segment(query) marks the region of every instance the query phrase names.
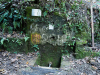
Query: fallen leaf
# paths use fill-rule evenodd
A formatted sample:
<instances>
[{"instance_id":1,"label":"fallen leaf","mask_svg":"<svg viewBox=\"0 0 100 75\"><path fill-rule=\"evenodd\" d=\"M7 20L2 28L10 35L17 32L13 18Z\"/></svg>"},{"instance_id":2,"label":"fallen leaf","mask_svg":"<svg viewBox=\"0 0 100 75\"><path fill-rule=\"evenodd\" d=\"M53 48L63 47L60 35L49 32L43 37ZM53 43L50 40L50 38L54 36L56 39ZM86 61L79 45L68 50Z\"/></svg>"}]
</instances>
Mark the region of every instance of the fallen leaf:
<instances>
[{"instance_id":1,"label":"fallen leaf","mask_svg":"<svg viewBox=\"0 0 100 75\"><path fill-rule=\"evenodd\" d=\"M27 66L29 63L30 62L26 62Z\"/></svg>"},{"instance_id":2,"label":"fallen leaf","mask_svg":"<svg viewBox=\"0 0 100 75\"><path fill-rule=\"evenodd\" d=\"M4 70L5 69L0 69L0 72L3 72Z\"/></svg>"},{"instance_id":3,"label":"fallen leaf","mask_svg":"<svg viewBox=\"0 0 100 75\"><path fill-rule=\"evenodd\" d=\"M9 35L8 33L7 37L11 37L10 33Z\"/></svg>"},{"instance_id":4,"label":"fallen leaf","mask_svg":"<svg viewBox=\"0 0 100 75\"><path fill-rule=\"evenodd\" d=\"M93 71L94 70L97 70L98 68L94 66L92 66Z\"/></svg>"}]
</instances>

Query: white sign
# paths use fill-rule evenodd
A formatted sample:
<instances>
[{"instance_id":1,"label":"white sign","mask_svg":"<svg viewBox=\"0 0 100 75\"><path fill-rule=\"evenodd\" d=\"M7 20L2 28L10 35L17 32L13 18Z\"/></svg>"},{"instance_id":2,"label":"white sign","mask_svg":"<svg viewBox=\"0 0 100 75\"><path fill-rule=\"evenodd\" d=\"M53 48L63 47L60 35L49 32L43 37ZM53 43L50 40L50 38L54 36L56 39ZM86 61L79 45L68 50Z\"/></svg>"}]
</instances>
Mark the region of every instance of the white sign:
<instances>
[{"instance_id":1,"label":"white sign","mask_svg":"<svg viewBox=\"0 0 100 75\"><path fill-rule=\"evenodd\" d=\"M50 24L49 25L49 30L54 30L54 26Z\"/></svg>"},{"instance_id":2,"label":"white sign","mask_svg":"<svg viewBox=\"0 0 100 75\"><path fill-rule=\"evenodd\" d=\"M86 0L84 1L91 2L95 3L97 1L95 0Z\"/></svg>"},{"instance_id":3,"label":"white sign","mask_svg":"<svg viewBox=\"0 0 100 75\"><path fill-rule=\"evenodd\" d=\"M41 10L39 9L32 9L32 16L41 16Z\"/></svg>"}]
</instances>

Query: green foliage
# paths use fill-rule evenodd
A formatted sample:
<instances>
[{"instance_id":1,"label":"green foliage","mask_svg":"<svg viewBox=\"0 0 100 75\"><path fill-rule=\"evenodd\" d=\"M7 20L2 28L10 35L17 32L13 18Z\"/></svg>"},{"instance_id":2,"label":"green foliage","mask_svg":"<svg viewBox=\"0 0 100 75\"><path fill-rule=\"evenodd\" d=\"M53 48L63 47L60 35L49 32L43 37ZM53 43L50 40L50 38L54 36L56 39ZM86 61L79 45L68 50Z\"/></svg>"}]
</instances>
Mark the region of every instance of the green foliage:
<instances>
[{"instance_id":1,"label":"green foliage","mask_svg":"<svg viewBox=\"0 0 100 75\"><path fill-rule=\"evenodd\" d=\"M1 45L3 45L5 40L7 40L9 43L9 40L5 38L2 38L1 41Z\"/></svg>"},{"instance_id":2,"label":"green foliage","mask_svg":"<svg viewBox=\"0 0 100 75\"><path fill-rule=\"evenodd\" d=\"M66 41L64 44L64 48L61 50L62 54L68 54L72 52L74 52L75 48L74 50L75 46L75 40L72 41L70 40Z\"/></svg>"},{"instance_id":3,"label":"green foliage","mask_svg":"<svg viewBox=\"0 0 100 75\"><path fill-rule=\"evenodd\" d=\"M4 37L2 40L1 38L1 43L2 45L5 39Z\"/></svg>"},{"instance_id":4,"label":"green foliage","mask_svg":"<svg viewBox=\"0 0 100 75\"><path fill-rule=\"evenodd\" d=\"M27 44L28 42L25 42L25 40L24 39L18 39L18 38L7 38L8 40L5 40L3 41L3 45L5 50L6 49L7 51L9 51L9 52L14 52L14 53L17 53L17 52L24 52L24 53L27 53L28 52L28 47ZM10 40L8 41L8 40Z\"/></svg>"},{"instance_id":5,"label":"green foliage","mask_svg":"<svg viewBox=\"0 0 100 75\"><path fill-rule=\"evenodd\" d=\"M31 37L25 37L24 36L25 42L29 40L28 39Z\"/></svg>"},{"instance_id":6,"label":"green foliage","mask_svg":"<svg viewBox=\"0 0 100 75\"><path fill-rule=\"evenodd\" d=\"M35 51L39 50L39 49L38 45L34 45L33 47Z\"/></svg>"},{"instance_id":7,"label":"green foliage","mask_svg":"<svg viewBox=\"0 0 100 75\"><path fill-rule=\"evenodd\" d=\"M8 32L6 31L12 32L13 30L17 30L22 28L23 31L22 24L25 19L26 19L25 16L25 12L24 7L15 3L11 1L10 2L0 3L0 19L1 17L0 22L1 26L0 27L1 27L3 32L5 31ZM14 6L14 4L15 4L15 5ZM20 6L21 6L21 7L20 8Z\"/></svg>"},{"instance_id":8,"label":"green foliage","mask_svg":"<svg viewBox=\"0 0 100 75\"><path fill-rule=\"evenodd\" d=\"M47 11L46 11L43 13L44 17L47 16Z\"/></svg>"},{"instance_id":9,"label":"green foliage","mask_svg":"<svg viewBox=\"0 0 100 75\"><path fill-rule=\"evenodd\" d=\"M93 52L92 50L87 51L86 49L85 51L85 48L81 46L77 46L76 52L76 56L74 56L78 59L81 59L87 56L92 57L100 56L100 53L99 55L100 52Z\"/></svg>"}]
</instances>

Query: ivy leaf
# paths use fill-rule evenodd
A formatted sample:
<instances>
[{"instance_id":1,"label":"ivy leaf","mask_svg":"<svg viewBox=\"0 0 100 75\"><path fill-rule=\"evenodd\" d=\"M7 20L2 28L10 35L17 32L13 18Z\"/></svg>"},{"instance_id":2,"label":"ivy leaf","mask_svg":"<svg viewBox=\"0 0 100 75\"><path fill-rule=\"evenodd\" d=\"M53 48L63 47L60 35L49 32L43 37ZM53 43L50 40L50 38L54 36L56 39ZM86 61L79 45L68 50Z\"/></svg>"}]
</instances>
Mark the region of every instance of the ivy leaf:
<instances>
[{"instance_id":1,"label":"ivy leaf","mask_svg":"<svg viewBox=\"0 0 100 75\"><path fill-rule=\"evenodd\" d=\"M3 43L5 39L6 38L2 38L1 40L1 44L3 44Z\"/></svg>"},{"instance_id":2,"label":"ivy leaf","mask_svg":"<svg viewBox=\"0 0 100 75\"><path fill-rule=\"evenodd\" d=\"M33 47L37 49L39 49L38 45L34 45Z\"/></svg>"},{"instance_id":3,"label":"ivy leaf","mask_svg":"<svg viewBox=\"0 0 100 75\"><path fill-rule=\"evenodd\" d=\"M30 37L24 37L25 41L26 42L29 38Z\"/></svg>"},{"instance_id":4,"label":"ivy leaf","mask_svg":"<svg viewBox=\"0 0 100 75\"><path fill-rule=\"evenodd\" d=\"M0 22L5 18L1 17Z\"/></svg>"},{"instance_id":5,"label":"ivy leaf","mask_svg":"<svg viewBox=\"0 0 100 75\"><path fill-rule=\"evenodd\" d=\"M27 17L24 17L24 19L27 19Z\"/></svg>"},{"instance_id":6,"label":"ivy leaf","mask_svg":"<svg viewBox=\"0 0 100 75\"><path fill-rule=\"evenodd\" d=\"M4 17L7 17L9 13L9 11L7 11L4 13Z\"/></svg>"},{"instance_id":7,"label":"ivy leaf","mask_svg":"<svg viewBox=\"0 0 100 75\"><path fill-rule=\"evenodd\" d=\"M47 15L47 11L46 11L43 13L44 17Z\"/></svg>"},{"instance_id":8,"label":"ivy leaf","mask_svg":"<svg viewBox=\"0 0 100 75\"><path fill-rule=\"evenodd\" d=\"M12 18L12 12L9 17L10 18Z\"/></svg>"},{"instance_id":9,"label":"ivy leaf","mask_svg":"<svg viewBox=\"0 0 100 75\"><path fill-rule=\"evenodd\" d=\"M15 30L17 26L17 22L13 21L14 28Z\"/></svg>"},{"instance_id":10,"label":"ivy leaf","mask_svg":"<svg viewBox=\"0 0 100 75\"><path fill-rule=\"evenodd\" d=\"M18 10L14 10L15 13L18 13Z\"/></svg>"}]
</instances>

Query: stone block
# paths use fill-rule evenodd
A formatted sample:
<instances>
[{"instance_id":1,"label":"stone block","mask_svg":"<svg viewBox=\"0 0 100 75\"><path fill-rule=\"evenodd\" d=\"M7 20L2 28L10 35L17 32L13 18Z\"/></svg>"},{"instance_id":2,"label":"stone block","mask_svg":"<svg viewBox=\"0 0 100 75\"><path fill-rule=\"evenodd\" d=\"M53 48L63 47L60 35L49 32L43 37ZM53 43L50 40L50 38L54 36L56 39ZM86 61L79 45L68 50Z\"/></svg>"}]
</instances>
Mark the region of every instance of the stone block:
<instances>
[{"instance_id":1,"label":"stone block","mask_svg":"<svg viewBox=\"0 0 100 75\"><path fill-rule=\"evenodd\" d=\"M28 51L28 45L27 47L28 42L29 41L25 42L25 39L19 38L21 39L17 38L6 38L9 40L5 40L3 43L3 47L4 45L5 50L12 52L20 52L24 53L22 52L27 53Z\"/></svg>"},{"instance_id":2,"label":"stone block","mask_svg":"<svg viewBox=\"0 0 100 75\"><path fill-rule=\"evenodd\" d=\"M49 62L53 62L52 63L51 67L60 67L61 57L61 51L62 47L60 46L54 46L51 44L47 43L43 45L39 45L39 49L40 55L35 64L38 65L42 66L46 66L49 67Z\"/></svg>"}]
</instances>

